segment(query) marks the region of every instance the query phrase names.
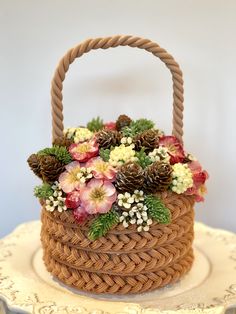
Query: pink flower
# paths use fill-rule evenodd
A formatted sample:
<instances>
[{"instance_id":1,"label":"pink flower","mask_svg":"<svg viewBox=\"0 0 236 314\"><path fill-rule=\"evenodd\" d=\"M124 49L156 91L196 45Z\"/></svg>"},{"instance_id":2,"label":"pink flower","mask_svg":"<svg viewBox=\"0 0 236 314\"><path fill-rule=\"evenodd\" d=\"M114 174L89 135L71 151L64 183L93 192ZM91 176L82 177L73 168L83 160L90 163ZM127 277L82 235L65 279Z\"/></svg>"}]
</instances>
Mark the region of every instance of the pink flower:
<instances>
[{"instance_id":1,"label":"pink flower","mask_svg":"<svg viewBox=\"0 0 236 314\"><path fill-rule=\"evenodd\" d=\"M96 157L91 159L86 163L86 167L87 167L91 168L93 176L97 179L101 179L111 181L111 182L115 180L116 175L116 171L109 163L104 161L99 157Z\"/></svg>"},{"instance_id":2,"label":"pink flower","mask_svg":"<svg viewBox=\"0 0 236 314\"><path fill-rule=\"evenodd\" d=\"M204 195L207 191L205 184L205 182L209 177L209 176L206 170L202 170L202 168L199 162L197 161L193 161L189 163L188 162L188 167L189 167L193 175L193 186L186 191L185 194L190 195L194 195L197 202L204 201Z\"/></svg>"},{"instance_id":3,"label":"pink flower","mask_svg":"<svg viewBox=\"0 0 236 314\"><path fill-rule=\"evenodd\" d=\"M85 162L89 160L91 158L98 155L98 145L95 139L81 143L75 143L70 145L69 150L70 153L73 159L81 162Z\"/></svg>"},{"instance_id":4,"label":"pink flower","mask_svg":"<svg viewBox=\"0 0 236 314\"><path fill-rule=\"evenodd\" d=\"M116 130L116 123L114 122L108 122L104 124L104 128L110 130Z\"/></svg>"},{"instance_id":5,"label":"pink flower","mask_svg":"<svg viewBox=\"0 0 236 314\"><path fill-rule=\"evenodd\" d=\"M85 210L84 208L80 206L80 207L77 208L73 210L73 215L76 221L80 224L83 224L81 223L85 222L89 215Z\"/></svg>"},{"instance_id":6,"label":"pink flower","mask_svg":"<svg viewBox=\"0 0 236 314\"><path fill-rule=\"evenodd\" d=\"M168 149L168 153L170 156L170 163L173 164L181 162L184 160L185 156L182 144L180 143L176 137L172 136L162 136L159 141L159 145L162 146L166 147Z\"/></svg>"},{"instance_id":7,"label":"pink flower","mask_svg":"<svg viewBox=\"0 0 236 314\"><path fill-rule=\"evenodd\" d=\"M79 188L81 184L78 175L80 172L81 167L79 162L75 161L70 163L65 167L66 171L63 172L59 177L59 182L62 189L65 193L69 193L76 189L80 189Z\"/></svg>"},{"instance_id":8,"label":"pink flower","mask_svg":"<svg viewBox=\"0 0 236 314\"><path fill-rule=\"evenodd\" d=\"M96 179L92 179L88 184L81 189L80 193L81 205L89 214L104 213L108 212L111 208L113 203L115 202L117 195L116 190L114 186L111 182Z\"/></svg>"},{"instance_id":9,"label":"pink flower","mask_svg":"<svg viewBox=\"0 0 236 314\"><path fill-rule=\"evenodd\" d=\"M76 191L75 189L75 191L68 193L66 196L65 204L67 208L74 209L78 208L78 207L80 204L80 195L79 191Z\"/></svg>"}]
</instances>

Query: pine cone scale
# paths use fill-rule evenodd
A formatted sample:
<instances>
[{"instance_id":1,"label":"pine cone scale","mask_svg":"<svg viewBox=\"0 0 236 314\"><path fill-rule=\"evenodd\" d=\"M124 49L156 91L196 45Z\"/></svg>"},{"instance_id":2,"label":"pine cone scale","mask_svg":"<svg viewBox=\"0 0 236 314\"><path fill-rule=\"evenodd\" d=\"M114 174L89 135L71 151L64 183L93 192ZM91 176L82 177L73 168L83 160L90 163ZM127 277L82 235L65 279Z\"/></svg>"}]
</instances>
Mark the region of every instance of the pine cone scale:
<instances>
[{"instance_id":1,"label":"pine cone scale","mask_svg":"<svg viewBox=\"0 0 236 314\"><path fill-rule=\"evenodd\" d=\"M70 139L65 138L67 137L59 137L61 138L56 138L53 142L53 146L63 146L67 148L69 148L69 146L74 142Z\"/></svg>"},{"instance_id":2,"label":"pine cone scale","mask_svg":"<svg viewBox=\"0 0 236 314\"><path fill-rule=\"evenodd\" d=\"M40 164L40 156L39 156L36 154L32 154L27 160L28 163L30 168L34 173L37 176L42 179L41 169Z\"/></svg>"},{"instance_id":3,"label":"pine cone scale","mask_svg":"<svg viewBox=\"0 0 236 314\"><path fill-rule=\"evenodd\" d=\"M130 118L126 115L122 114L124 115L120 115L117 120L116 123L116 127L118 131L119 131L123 128L130 125L131 121L132 122L131 118Z\"/></svg>"},{"instance_id":4,"label":"pine cone scale","mask_svg":"<svg viewBox=\"0 0 236 314\"><path fill-rule=\"evenodd\" d=\"M154 130L147 130L135 136L134 141L135 147L138 151L144 148L146 152L150 152L151 151L159 146L159 139L158 132Z\"/></svg>"},{"instance_id":5,"label":"pine cone scale","mask_svg":"<svg viewBox=\"0 0 236 314\"><path fill-rule=\"evenodd\" d=\"M159 191L162 191L167 190L170 185L172 181L172 169L170 164L162 162L154 162L154 163L146 168L144 176L145 176L144 186L144 190L149 193L155 193Z\"/></svg>"},{"instance_id":6,"label":"pine cone scale","mask_svg":"<svg viewBox=\"0 0 236 314\"><path fill-rule=\"evenodd\" d=\"M121 144L120 143L122 136L119 131L113 130L102 130L96 134L96 139L98 143L100 148L108 149L112 146L116 146Z\"/></svg>"},{"instance_id":7,"label":"pine cone scale","mask_svg":"<svg viewBox=\"0 0 236 314\"><path fill-rule=\"evenodd\" d=\"M43 181L50 183L52 183L58 180L59 176L65 169L65 165L61 162L57 160L54 156L46 155L45 155L40 158L40 164Z\"/></svg>"},{"instance_id":8,"label":"pine cone scale","mask_svg":"<svg viewBox=\"0 0 236 314\"><path fill-rule=\"evenodd\" d=\"M143 184L144 180L144 175L142 167L139 164L130 162L125 164L121 166L117 174L116 178L116 182L115 184L117 189L121 192L128 192L133 193L137 188L137 190L142 189Z\"/></svg>"}]
</instances>

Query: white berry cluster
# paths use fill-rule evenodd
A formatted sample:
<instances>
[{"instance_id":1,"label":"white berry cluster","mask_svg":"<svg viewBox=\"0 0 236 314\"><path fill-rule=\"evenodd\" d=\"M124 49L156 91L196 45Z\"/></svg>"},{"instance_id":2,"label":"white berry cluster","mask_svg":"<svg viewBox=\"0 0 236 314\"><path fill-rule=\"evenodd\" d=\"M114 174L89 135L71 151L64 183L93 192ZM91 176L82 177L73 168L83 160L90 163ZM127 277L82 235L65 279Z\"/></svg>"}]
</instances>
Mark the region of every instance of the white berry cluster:
<instances>
[{"instance_id":1,"label":"white berry cluster","mask_svg":"<svg viewBox=\"0 0 236 314\"><path fill-rule=\"evenodd\" d=\"M162 161L168 163L170 159L170 157L168 153L168 149L166 147L160 146L159 148L155 148L153 151L148 154L148 155L150 158L152 162L158 161Z\"/></svg>"},{"instance_id":2,"label":"white berry cluster","mask_svg":"<svg viewBox=\"0 0 236 314\"><path fill-rule=\"evenodd\" d=\"M126 192L123 194L119 194L118 197L118 205L128 210L123 210L121 215L120 217L120 221L126 229L130 224L136 224L137 226L137 231L139 232L143 231L147 231L149 230L149 226L152 224L152 220L148 218L147 207L143 202L144 200L143 191L139 190L135 190L133 194L131 195L130 193Z\"/></svg>"},{"instance_id":3,"label":"white berry cluster","mask_svg":"<svg viewBox=\"0 0 236 314\"><path fill-rule=\"evenodd\" d=\"M172 166L173 171L172 174L173 179L171 188L175 193L180 194L184 193L187 189L192 187L193 186L193 182L192 173L187 164L186 164L177 163Z\"/></svg>"},{"instance_id":4,"label":"white berry cluster","mask_svg":"<svg viewBox=\"0 0 236 314\"><path fill-rule=\"evenodd\" d=\"M135 161L138 159L135 156L134 144L128 145L130 146L126 146L123 144L119 145L121 146L116 146L112 151L111 149L109 163L114 167L118 167L122 165L124 163L131 161Z\"/></svg>"},{"instance_id":5,"label":"white berry cluster","mask_svg":"<svg viewBox=\"0 0 236 314\"><path fill-rule=\"evenodd\" d=\"M92 178L93 176L92 172L92 168L88 167L87 168L85 167L81 167L79 172L76 174L78 175L76 175L79 180L82 184L86 182L87 180Z\"/></svg>"},{"instance_id":6,"label":"white berry cluster","mask_svg":"<svg viewBox=\"0 0 236 314\"><path fill-rule=\"evenodd\" d=\"M122 137L121 140L121 144L127 145L131 145L133 141L132 137Z\"/></svg>"},{"instance_id":7,"label":"white berry cluster","mask_svg":"<svg viewBox=\"0 0 236 314\"><path fill-rule=\"evenodd\" d=\"M64 196L63 198L63 193L58 182L55 182L52 186L53 191L54 191L52 196L48 197L48 199L46 199L46 205L45 207L47 211L54 212L52 211L57 210L60 212L67 210L65 203L66 198Z\"/></svg>"}]
</instances>

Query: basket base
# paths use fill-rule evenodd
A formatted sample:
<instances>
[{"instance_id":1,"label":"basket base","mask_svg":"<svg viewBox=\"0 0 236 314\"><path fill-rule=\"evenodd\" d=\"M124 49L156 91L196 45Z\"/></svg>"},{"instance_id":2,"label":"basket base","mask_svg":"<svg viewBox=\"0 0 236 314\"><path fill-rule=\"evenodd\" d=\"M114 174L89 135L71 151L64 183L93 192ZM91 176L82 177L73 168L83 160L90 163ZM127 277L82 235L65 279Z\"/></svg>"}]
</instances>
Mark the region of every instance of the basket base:
<instances>
[{"instance_id":1,"label":"basket base","mask_svg":"<svg viewBox=\"0 0 236 314\"><path fill-rule=\"evenodd\" d=\"M33 267L37 276L46 284L62 292L69 291L76 295L80 296L79 295L107 301L111 300L119 302L136 302L134 301L141 302L148 306L153 302L154 298L163 299L180 295L180 294L185 293L201 285L208 277L210 273L211 266L208 259L202 251L195 247L194 248L194 255L195 257L192 269L178 281L165 287L157 289L154 291L137 294L131 296L129 295L119 295L97 294L86 292L70 287L59 280L48 272L43 262L43 252L42 248L38 249L35 253L32 261ZM198 272L200 268L202 271Z\"/></svg>"},{"instance_id":2,"label":"basket base","mask_svg":"<svg viewBox=\"0 0 236 314\"><path fill-rule=\"evenodd\" d=\"M107 276L107 274L99 274L80 271L64 264L62 264L53 258L44 251L43 259L47 269L52 275L66 285L78 290L89 292L96 294L100 294L102 293L97 291L100 290L100 285L106 287L104 294L119 294L123 295L130 294L138 294L159 289L170 284L172 284L180 280L183 276L189 272L192 267L194 259L193 251L191 248L188 253L179 260L165 269L165 271L161 270L155 273L151 273L146 275L129 276L121 278L117 276ZM122 280L124 286L122 289L116 282ZM134 289L130 282L135 282L137 289ZM89 275L88 283L84 282ZM102 282L94 284L94 280ZM104 292L104 287L102 289Z\"/></svg>"}]
</instances>

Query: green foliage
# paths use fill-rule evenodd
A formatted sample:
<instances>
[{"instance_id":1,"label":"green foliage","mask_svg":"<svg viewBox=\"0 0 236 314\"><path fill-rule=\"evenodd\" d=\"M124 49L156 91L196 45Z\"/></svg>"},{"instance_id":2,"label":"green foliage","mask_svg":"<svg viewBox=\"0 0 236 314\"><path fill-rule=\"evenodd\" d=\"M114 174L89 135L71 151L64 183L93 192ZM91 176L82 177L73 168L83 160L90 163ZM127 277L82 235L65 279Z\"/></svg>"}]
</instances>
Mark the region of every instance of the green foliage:
<instances>
[{"instance_id":1,"label":"green foliage","mask_svg":"<svg viewBox=\"0 0 236 314\"><path fill-rule=\"evenodd\" d=\"M53 191L54 192L51 186L47 183L42 183L44 184L35 187L34 190L34 194L37 198L44 199L45 199L53 195Z\"/></svg>"},{"instance_id":2,"label":"green foliage","mask_svg":"<svg viewBox=\"0 0 236 314\"><path fill-rule=\"evenodd\" d=\"M165 206L159 198L153 195L148 195L146 196L145 197L144 204L147 206L148 210L148 216L159 223L163 224L167 224L170 223L171 219L171 215L170 210L166 207Z\"/></svg>"},{"instance_id":3,"label":"green foliage","mask_svg":"<svg viewBox=\"0 0 236 314\"><path fill-rule=\"evenodd\" d=\"M102 129L104 125L103 120L99 117L95 118L94 118L89 122L87 123L87 127L90 131L94 132L98 131Z\"/></svg>"},{"instance_id":4,"label":"green foliage","mask_svg":"<svg viewBox=\"0 0 236 314\"><path fill-rule=\"evenodd\" d=\"M110 157L110 149L105 149L101 148L99 149L99 153L100 157L104 160L102 161L108 162Z\"/></svg>"},{"instance_id":5,"label":"green foliage","mask_svg":"<svg viewBox=\"0 0 236 314\"><path fill-rule=\"evenodd\" d=\"M99 215L92 223L89 230L88 236L91 241L95 240L105 235L113 226L119 222L119 216L117 212L113 209L107 213Z\"/></svg>"},{"instance_id":6,"label":"green foliage","mask_svg":"<svg viewBox=\"0 0 236 314\"><path fill-rule=\"evenodd\" d=\"M134 129L135 133L136 134L140 133L146 130L152 129L154 126L154 122L150 120L142 118L143 119L139 119L135 121L133 121L131 122L130 127Z\"/></svg>"},{"instance_id":7,"label":"green foliage","mask_svg":"<svg viewBox=\"0 0 236 314\"><path fill-rule=\"evenodd\" d=\"M136 134L134 134L134 130L129 127L130 126L126 126L122 128L121 132L124 137L132 137Z\"/></svg>"},{"instance_id":8,"label":"green foliage","mask_svg":"<svg viewBox=\"0 0 236 314\"><path fill-rule=\"evenodd\" d=\"M60 146L62 147L56 146L54 146L50 148L46 148L44 149L39 151L38 154L39 155L51 155L55 156L58 160L65 164L67 164L71 162L72 160L72 158L66 148L67 147Z\"/></svg>"},{"instance_id":9,"label":"green foliage","mask_svg":"<svg viewBox=\"0 0 236 314\"><path fill-rule=\"evenodd\" d=\"M137 119L139 120L132 121L130 125L131 126L125 127L121 130L123 135L126 137L133 137L138 134L146 130L152 129L154 126L155 125L153 121L146 119Z\"/></svg>"},{"instance_id":10,"label":"green foliage","mask_svg":"<svg viewBox=\"0 0 236 314\"><path fill-rule=\"evenodd\" d=\"M143 147L140 151L135 153L135 157L137 157L138 158L137 163L139 163L139 164L143 169L150 165L152 162L150 157L145 153L145 149Z\"/></svg>"}]
</instances>

